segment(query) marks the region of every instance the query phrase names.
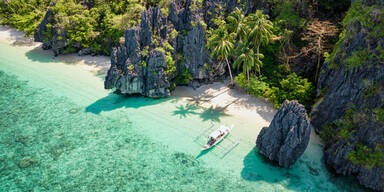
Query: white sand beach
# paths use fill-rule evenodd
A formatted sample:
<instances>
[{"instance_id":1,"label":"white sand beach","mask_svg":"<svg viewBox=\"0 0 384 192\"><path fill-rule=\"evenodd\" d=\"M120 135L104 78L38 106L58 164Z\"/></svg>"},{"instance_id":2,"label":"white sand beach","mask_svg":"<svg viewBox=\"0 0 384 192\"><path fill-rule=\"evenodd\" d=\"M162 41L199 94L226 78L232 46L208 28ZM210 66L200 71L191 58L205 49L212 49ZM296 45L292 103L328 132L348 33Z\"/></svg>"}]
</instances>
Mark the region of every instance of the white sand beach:
<instances>
[{"instance_id":1,"label":"white sand beach","mask_svg":"<svg viewBox=\"0 0 384 192\"><path fill-rule=\"evenodd\" d=\"M224 82L215 82L211 84L206 84L194 90L193 88L185 86L179 86L172 94L185 100L205 108L209 108L238 118L248 122L252 124L259 125L256 127L261 127L268 126L272 120L276 111L271 104L262 98L258 98L249 95L239 88L237 87L233 89L228 88L229 80Z\"/></svg>"},{"instance_id":2,"label":"white sand beach","mask_svg":"<svg viewBox=\"0 0 384 192\"><path fill-rule=\"evenodd\" d=\"M91 55L83 56L79 56L76 54L71 54L61 55L54 57L53 51L47 50L42 50L42 43L34 42L33 37L25 37L25 33L9 27L5 26L0 26L0 42L8 43L14 46L17 46L23 49L30 50L35 54L41 54L48 55L57 60L57 62L61 62L66 64L77 65L83 69L88 70L100 76L104 76L107 72L110 66L110 58L106 56L89 56Z\"/></svg>"}]
</instances>

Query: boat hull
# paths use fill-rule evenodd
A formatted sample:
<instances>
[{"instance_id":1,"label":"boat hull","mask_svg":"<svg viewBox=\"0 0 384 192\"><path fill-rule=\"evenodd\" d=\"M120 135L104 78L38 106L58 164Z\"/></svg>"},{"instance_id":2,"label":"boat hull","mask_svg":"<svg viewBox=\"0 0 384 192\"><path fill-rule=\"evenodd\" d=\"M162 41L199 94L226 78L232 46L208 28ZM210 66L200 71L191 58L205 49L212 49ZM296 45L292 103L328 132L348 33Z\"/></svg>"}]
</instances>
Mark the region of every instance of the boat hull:
<instances>
[{"instance_id":1,"label":"boat hull","mask_svg":"<svg viewBox=\"0 0 384 192\"><path fill-rule=\"evenodd\" d=\"M231 131L233 127L233 124L231 127L226 129L223 136L218 139L211 145L208 144L204 145L202 149L200 150L207 150L213 147L222 141Z\"/></svg>"}]
</instances>

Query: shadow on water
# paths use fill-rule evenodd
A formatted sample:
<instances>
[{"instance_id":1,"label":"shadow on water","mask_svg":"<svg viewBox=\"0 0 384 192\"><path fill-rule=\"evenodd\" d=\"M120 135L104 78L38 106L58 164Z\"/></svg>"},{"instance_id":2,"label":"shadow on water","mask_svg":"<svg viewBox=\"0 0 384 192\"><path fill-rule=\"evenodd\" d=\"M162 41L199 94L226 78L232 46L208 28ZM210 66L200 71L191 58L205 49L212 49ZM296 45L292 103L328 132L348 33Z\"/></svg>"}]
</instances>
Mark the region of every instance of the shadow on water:
<instances>
[{"instance_id":1,"label":"shadow on water","mask_svg":"<svg viewBox=\"0 0 384 192\"><path fill-rule=\"evenodd\" d=\"M255 146L243 159L243 164L244 166L241 172L241 177L248 181L254 182L261 181L280 184L288 189L296 191L340 191L368 191L357 183L356 178L336 176L324 170L319 170L323 176L326 175L325 178L321 178L318 173L313 173L307 164L312 162L302 159L302 158L288 169L279 167L276 162L271 161L262 155L259 154ZM328 182L333 183L333 187L329 188Z\"/></svg>"},{"instance_id":2,"label":"shadow on water","mask_svg":"<svg viewBox=\"0 0 384 192\"><path fill-rule=\"evenodd\" d=\"M172 114L175 116L179 116L180 120L181 119L185 118L191 115L197 115L204 121L220 122L221 121L220 118L228 115L222 112L221 108L213 108L213 107L206 109L197 107L196 105L190 104L186 104L184 105L180 105L176 107L178 109L172 112ZM198 110L201 109L203 110Z\"/></svg>"},{"instance_id":3,"label":"shadow on water","mask_svg":"<svg viewBox=\"0 0 384 192\"><path fill-rule=\"evenodd\" d=\"M58 62L58 61L50 51L46 51L44 50L39 46L25 53L25 56L30 60L36 62L48 63L53 62Z\"/></svg>"},{"instance_id":4,"label":"shadow on water","mask_svg":"<svg viewBox=\"0 0 384 192\"><path fill-rule=\"evenodd\" d=\"M100 56L89 56L91 55L79 56L75 53L60 55L56 57L55 57L52 51L50 50L43 50L41 46L39 46L25 53L25 56L30 60L35 62L46 63L56 63L58 62L63 63L69 65L75 65L79 63L80 62L86 65L90 66L95 67L95 71L91 71L95 74L95 76L103 78L106 74L110 66L110 61L108 57Z\"/></svg>"},{"instance_id":5,"label":"shadow on water","mask_svg":"<svg viewBox=\"0 0 384 192\"><path fill-rule=\"evenodd\" d=\"M213 148L214 147L210 148L209 149L200 151L200 153L194 158L197 159L198 159L203 156L209 153Z\"/></svg>"},{"instance_id":6,"label":"shadow on water","mask_svg":"<svg viewBox=\"0 0 384 192\"><path fill-rule=\"evenodd\" d=\"M109 95L105 97L98 100L85 108L85 112L90 112L95 114L99 114L104 111L111 111L122 108L138 108L151 105L155 105L169 100L172 98L161 98L159 99L147 98L139 96L129 96L119 95L112 93L109 94Z\"/></svg>"},{"instance_id":7,"label":"shadow on water","mask_svg":"<svg viewBox=\"0 0 384 192\"><path fill-rule=\"evenodd\" d=\"M243 161L244 166L241 172L241 175L243 179L250 181L259 181L261 180L273 183L278 182L282 179L282 178L277 175L273 174L264 174L267 173L278 172L282 172L285 170L282 168L276 167L277 165L270 161L269 161L259 154L256 147L254 147L245 157Z\"/></svg>"}]
</instances>

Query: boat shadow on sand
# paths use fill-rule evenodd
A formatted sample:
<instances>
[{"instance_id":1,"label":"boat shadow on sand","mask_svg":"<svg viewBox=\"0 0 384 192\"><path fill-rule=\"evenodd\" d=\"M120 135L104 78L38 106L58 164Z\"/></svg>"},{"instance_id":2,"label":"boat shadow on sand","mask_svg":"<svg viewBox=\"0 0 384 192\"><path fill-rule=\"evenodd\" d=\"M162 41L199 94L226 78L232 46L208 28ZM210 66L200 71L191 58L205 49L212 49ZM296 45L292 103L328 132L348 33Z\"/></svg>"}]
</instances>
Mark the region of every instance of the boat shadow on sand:
<instances>
[{"instance_id":1,"label":"boat shadow on sand","mask_svg":"<svg viewBox=\"0 0 384 192\"><path fill-rule=\"evenodd\" d=\"M99 114L104 111L111 111L122 108L138 108L151 105L155 105L164 102L168 101L173 98L161 98L157 99L149 98L138 96L127 96L110 93L109 95L96 101L85 108L85 112L90 112L95 114Z\"/></svg>"}]
</instances>

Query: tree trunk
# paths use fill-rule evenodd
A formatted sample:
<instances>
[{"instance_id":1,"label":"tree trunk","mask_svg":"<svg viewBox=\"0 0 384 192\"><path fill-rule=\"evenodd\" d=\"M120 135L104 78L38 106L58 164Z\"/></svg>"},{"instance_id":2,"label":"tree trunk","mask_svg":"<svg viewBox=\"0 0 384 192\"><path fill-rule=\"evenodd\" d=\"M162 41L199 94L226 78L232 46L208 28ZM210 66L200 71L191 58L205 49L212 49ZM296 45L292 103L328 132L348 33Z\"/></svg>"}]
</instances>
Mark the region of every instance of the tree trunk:
<instances>
[{"instance_id":1,"label":"tree trunk","mask_svg":"<svg viewBox=\"0 0 384 192\"><path fill-rule=\"evenodd\" d=\"M228 68L230 76L231 81L231 85L233 85L234 84L232 75L231 68L227 59L228 58L225 58Z\"/></svg>"},{"instance_id":2,"label":"tree trunk","mask_svg":"<svg viewBox=\"0 0 384 192\"><path fill-rule=\"evenodd\" d=\"M320 59L321 51L321 37L319 37L318 42L317 58L317 64L315 76L315 83L317 83L318 75L320 66L320 62L321 58Z\"/></svg>"},{"instance_id":3,"label":"tree trunk","mask_svg":"<svg viewBox=\"0 0 384 192\"><path fill-rule=\"evenodd\" d=\"M250 81L250 77L249 70L248 65L246 71L247 69L247 73L248 85L249 86Z\"/></svg>"},{"instance_id":4,"label":"tree trunk","mask_svg":"<svg viewBox=\"0 0 384 192\"><path fill-rule=\"evenodd\" d=\"M259 55L260 51L259 52L260 45L258 45L257 48L257 58L259 62L260 60L260 53ZM258 72L260 77L261 75L261 66L259 66L259 71Z\"/></svg>"}]
</instances>

